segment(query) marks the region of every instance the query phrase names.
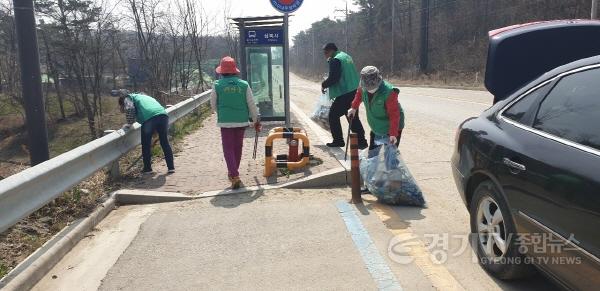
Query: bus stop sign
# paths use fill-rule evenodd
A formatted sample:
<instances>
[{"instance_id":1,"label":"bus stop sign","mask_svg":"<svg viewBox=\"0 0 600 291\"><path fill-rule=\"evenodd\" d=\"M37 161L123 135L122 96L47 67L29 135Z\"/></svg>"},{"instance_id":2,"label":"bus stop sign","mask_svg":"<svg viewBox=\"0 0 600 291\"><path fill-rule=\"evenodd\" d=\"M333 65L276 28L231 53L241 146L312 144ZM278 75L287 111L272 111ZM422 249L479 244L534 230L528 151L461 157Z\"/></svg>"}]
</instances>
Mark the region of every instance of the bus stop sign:
<instances>
[{"instance_id":1,"label":"bus stop sign","mask_svg":"<svg viewBox=\"0 0 600 291\"><path fill-rule=\"evenodd\" d=\"M284 32L283 28L279 28L275 29L271 28L270 29L266 28L257 28L253 29L247 29L245 32L245 40L246 44L251 45L284 45Z\"/></svg>"},{"instance_id":2,"label":"bus stop sign","mask_svg":"<svg viewBox=\"0 0 600 291\"><path fill-rule=\"evenodd\" d=\"M273 7L277 10L282 13L291 13L295 11L302 5L303 1L304 0L270 0L271 3Z\"/></svg>"}]
</instances>

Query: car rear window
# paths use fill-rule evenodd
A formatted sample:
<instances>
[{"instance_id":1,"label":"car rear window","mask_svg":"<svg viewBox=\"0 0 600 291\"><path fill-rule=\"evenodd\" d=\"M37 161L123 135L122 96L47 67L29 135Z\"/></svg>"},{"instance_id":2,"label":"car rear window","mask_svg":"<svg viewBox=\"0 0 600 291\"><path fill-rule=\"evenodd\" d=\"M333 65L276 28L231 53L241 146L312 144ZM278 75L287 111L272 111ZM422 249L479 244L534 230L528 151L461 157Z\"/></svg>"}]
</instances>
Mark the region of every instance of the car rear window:
<instances>
[{"instance_id":1,"label":"car rear window","mask_svg":"<svg viewBox=\"0 0 600 291\"><path fill-rule=\"evenodd\" d=\"M600 149L600 69L593 69L569 75L562 78L542 102L534 122L534 128L538 129L556 136L596 149Z\"/></svg>"},{"instance_id":2,"label":"car rear window","mask_svg":"<svg viewBox=\"0 0 600 291\"><path fill-rule=\"evenodd\" d=\"M524 118L527 112L531 110L536 100L539 100L540 95L546 92L547 87L551 84L545 84L522 98L518 101L512 105L506 110L504 111L503 116L517 122L530 125L530 122L526 122Z\"/></svg>"}]
</instances>

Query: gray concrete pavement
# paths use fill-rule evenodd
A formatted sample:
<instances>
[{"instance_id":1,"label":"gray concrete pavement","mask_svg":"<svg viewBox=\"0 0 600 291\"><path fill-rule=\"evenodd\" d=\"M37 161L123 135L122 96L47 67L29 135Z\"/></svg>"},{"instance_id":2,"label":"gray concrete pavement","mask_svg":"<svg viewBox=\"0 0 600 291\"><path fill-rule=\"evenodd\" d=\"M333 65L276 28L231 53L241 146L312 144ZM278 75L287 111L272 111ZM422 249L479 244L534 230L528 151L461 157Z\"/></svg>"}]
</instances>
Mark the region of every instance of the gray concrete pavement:
<instances>
[{"instance_id":1,"label":"gray concrete pavement","mask_svg":"<svg viewBox=\"0 0 600 291\"><path fill-rule=\"evenodd\" d=\"M395 264L387 253L387 248L394 235L381 221L375 211L377 204L366 203L356 208L346 203L350 195L349 188L319 190L294 190L278 189L206 198L198 200L165 204L122 207L109 215L88 238L81 242L36 286L35 290L138 290L307 290L377 290L377 278L386 278L376 270L386 269L404 290L436 290L435 286L415 263ZM357 225L345 221L338 206L345 203L365 231L360 238L355 237ZM378 265L372 254L364 256L363 248L369 248L380 260ZM367 237L368 245L359 243ZM453 290L461 290L457 284Z\"/></svg>"},{"instance_id":2,"label":"gray concrete pavement","mask_svg":"<svg viewBox=\"0 0 600 291\"><path fill-rule=\"evenodd\" d=\"M437 253L441 251L448 256L442 265L466 290L496 290L500 289L513 290L539 289L552 290L557 288L543 276L537 276L530 279L506 283L493 278L472 261L475 255L469 246L465 244L465 238L469 232L469 218L468 213L456 189L451 172L450 160L454 147L455 132L460 123L469 117L476 116L491 106L493 97L487 92L479 91L426 88L401 87L399 98L406 115L406 126L403 134L400 148L403 158L423 191L428 205L426 209L407 207L392 207L398 217L423 244L427 245L429 253ZM292 75L292 101L306 113L310 114L319 95L320 84ZM368 135L369 129L363 107L360 116ZM342 120L345 132L347 124Z\"/></svg>"},{"instance_id":3,"label":"gray concrete pavement","mask_svg":"<svg viewBox=\"0 0 600 291\"><path fill-rule=\"evenodd\" d=\"M376 290L376 285L336 206L336 202L348 199L349 189L325 190L286 190L280 189L204 199L187 202L160 205L145 222L134 240L104 278L100 290L307 290ZM377 218L365 208L363 213L356 211L383 251L391 235ZM394 270L403 286L422 287L432 286L414 266L408 265ZM383 252L385 264L392 265Z\"/></svg>"}]
</instances>

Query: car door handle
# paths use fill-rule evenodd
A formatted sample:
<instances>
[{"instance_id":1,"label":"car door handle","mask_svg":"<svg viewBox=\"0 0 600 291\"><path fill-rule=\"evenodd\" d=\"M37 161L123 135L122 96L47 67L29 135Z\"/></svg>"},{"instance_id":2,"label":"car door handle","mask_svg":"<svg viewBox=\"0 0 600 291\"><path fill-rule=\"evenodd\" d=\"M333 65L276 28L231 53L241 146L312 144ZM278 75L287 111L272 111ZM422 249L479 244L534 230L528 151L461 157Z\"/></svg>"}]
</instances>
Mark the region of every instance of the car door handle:
<instances>
[{"instance_id":1,"label":"car door handle","mask_svg":"<svg viewBox=\"0 0 600 291\"><path fill-rule=\"evenodd\" d=\"M520 171L526 171L526 167L523 165L519 163L517 163L513 161L508 158L504 158L503 161L504 164L512 169Z\"/></svg>"}]
</instances>

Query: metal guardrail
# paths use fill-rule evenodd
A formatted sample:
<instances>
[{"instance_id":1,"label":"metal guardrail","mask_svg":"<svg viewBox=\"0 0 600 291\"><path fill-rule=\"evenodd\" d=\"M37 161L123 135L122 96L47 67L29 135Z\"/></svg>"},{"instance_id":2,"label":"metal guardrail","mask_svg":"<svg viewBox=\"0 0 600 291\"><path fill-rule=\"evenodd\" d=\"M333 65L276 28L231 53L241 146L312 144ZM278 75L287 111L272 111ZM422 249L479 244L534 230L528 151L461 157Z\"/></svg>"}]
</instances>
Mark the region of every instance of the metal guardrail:
<instances>
[{"instance_id":1,"label":"metal guardrail","mask_svg":"<svg viewBox=\"0 0 600 291\"><path fill-rule=\"evenodd\" d=\"M119 158L140 144L140 124L135 123L128 131L121 129L69 151L49 160L0 181L0 234L19 221L48 203L63 193ZM167 109L170 124L174 122L188 114L203 104L209 101L210 90L179 103Z\"/></svg>"}]
</instances>

